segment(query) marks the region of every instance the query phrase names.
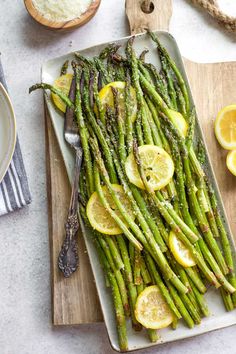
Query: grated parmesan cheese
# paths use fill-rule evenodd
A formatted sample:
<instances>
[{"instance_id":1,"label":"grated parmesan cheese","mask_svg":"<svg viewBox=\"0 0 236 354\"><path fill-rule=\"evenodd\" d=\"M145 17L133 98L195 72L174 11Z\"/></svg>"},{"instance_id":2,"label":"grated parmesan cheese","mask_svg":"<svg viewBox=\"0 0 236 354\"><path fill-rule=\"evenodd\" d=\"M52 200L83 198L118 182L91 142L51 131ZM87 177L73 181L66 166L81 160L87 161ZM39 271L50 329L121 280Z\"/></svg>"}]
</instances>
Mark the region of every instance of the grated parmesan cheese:
<instances>
[{"instance_id":1,"label":"grated parmesan cheese","mask_svg":"<svg viewBox=\"0 0 236 354\"><path fill-rule=\"evenodd\" d=\"M61 1L55 0L33 0L33 3L36 9L46 18L50 20L58 22L63 21L68 21L79 17L86 11L93 1L94 0L59 0Z\"/></svg>"}]
</instances>

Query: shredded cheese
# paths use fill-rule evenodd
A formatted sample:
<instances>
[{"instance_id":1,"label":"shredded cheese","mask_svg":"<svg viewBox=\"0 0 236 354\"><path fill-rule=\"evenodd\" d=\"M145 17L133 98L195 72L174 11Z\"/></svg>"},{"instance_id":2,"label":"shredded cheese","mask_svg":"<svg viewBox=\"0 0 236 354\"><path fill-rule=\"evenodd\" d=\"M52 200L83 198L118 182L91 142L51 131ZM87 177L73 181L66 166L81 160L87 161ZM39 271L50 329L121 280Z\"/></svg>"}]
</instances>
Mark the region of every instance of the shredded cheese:
<instances>
[{"instance_id":1,"label":"shredded cheese","mask_svg":"<svg viewBox=\"0 0 236 354\"><path fill-rule=\"evenodd\" d=\"M33 0L33 3L36 9L46 18L50 20L58 22L63 21L68 21L80 17L88 8L93 1L94 0L59 0L61 1L55 0Z\"/></svg>"}]
</instances>

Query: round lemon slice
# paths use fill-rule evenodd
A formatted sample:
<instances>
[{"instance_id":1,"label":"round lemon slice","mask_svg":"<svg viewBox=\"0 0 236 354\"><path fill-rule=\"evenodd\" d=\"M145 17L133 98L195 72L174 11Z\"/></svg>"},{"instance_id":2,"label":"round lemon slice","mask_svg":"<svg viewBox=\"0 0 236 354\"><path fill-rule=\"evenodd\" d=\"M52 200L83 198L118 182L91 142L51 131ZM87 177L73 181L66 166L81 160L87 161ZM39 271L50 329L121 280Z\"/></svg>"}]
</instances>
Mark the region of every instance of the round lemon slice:
<instances>
[{"instance_id":1,"label":"round lemon slice","mask_svg":"<svg viewBox=\"0 0 236 354\"><path fill-rule=\"evenodd\" d=\"M225 107L219 112L215 121L215 134L218 141L220 145L224 148L228 150L232 150L236 149L236 105L230 105Z\"/></svg>"},{"instance_id":2,"label":"round lemon slice","mask_svg":"<svg viewBox=\"0 0 236 354\"><path fill-rule=\"evenodd\" d=\"M68 96L69 94L71 84L73 76L73 75L69 73L64 75L63 75L56 79L54 83L54 85L57 89L61 90L64 94ZM64 113L65 113L66 109L66 105L65 104L56 94L52 93L52 98L54 103L58 109Z\"/></svg>"},{"instance_id":3,"label":"round lemon slice","mask_svg":"<svg viewBox=\"0 0 236 354\"><path fill-rule=\"evenodd\" d=\"M141 162L146 176L147 182L153 190L158 190L166 186L170 181L174 173L174 164L172 159L168 153L163 149L159 147L151 145L143 145L138 148L139 153ZM145 187L140 176L136 162L132 152L128 157L125 164L125 170L128 177L131 183L142 189L145 189Z\"/></svg>"},{"instance_id":4,"label":"round lemon slice","mask_svg":"<svg viewBox=\"0 0 236 354\"><path fill-rule=\"evenodd\" d=\"M229 152L227 156L226 163L227 166L229 170L232 174L236 176L236 150L233 150Z\"/></svg>"},{"instance_id":5,"label":"round lemon slice","mask_svg":"<svg viewBox=\"0 0 236 354\"><path fill-rule=\"evenodd\" d=\"M159 290L158 286L154 285L146 288L140 293L137 299L135 307L135 316L138 322L142 324L144 327L152 329L159 329L164 328L170 325L173 321L173 316L171 311L166 301Z\"/></svg>"},{"instance_id":6,"label":"round lemon slice","mask_svg":"<svg viewBox=\"0 0 236 354\"><path fill-rule=\"evenodd\" d=\"M111 216L104 206L102 204L99 197L98 193L94 192L91 196L87 204L86 212L90 223L92 227L101 233L109 235L117 235L122 233L122 230L118 226L115 220ZM129 216L134 220L134 215L132 211L132 208L127 198L121 185L113 184L112 187L116 194L119 199L126 209ZM113 211L120 217L123 222L125 222L119 211L116 206L106 186L102 187L104 195Z\"/></svg>"},{"instance_id":7,"label":"round lemon slice","mask_svg":"<svg viewBox=\"0 0 236 354\"><path fill-rule=\"evenodd\" d=\"M118 91L118 97L120 112L123 117L125 117L125 82L119 81L115 81L117 82L112 82L103 87L99 93L99 97L101 102L102 107L105 109L107 104L109 107L114 108L114 99L111 87L115 87ZM130 100L131 118L132 122L134 122L136 117L137 107L136 95L135 91L133 87L131 87L130 90L130 96L131 96Z\"/></svg>"},{"instance_id":8,"label":"round lemon slice","mask_svg":"<svg viewBox=\"0 0 236 354\"><path fill-rule=\"evenodd\" d=\"M169 114L172 122L179 131L182 137L185 138L187 134L188 129L188 125L186 121L181 113L171 109L168 109Z\"/></svg>"},{"instance_id":9,"label":"round lemon slice","mask_svg":"<svg viewBox=\"0 0 236 354\"><path fill-rule=\"evenodd\" d=\"M172 230L169 235L169 243L170 249L176 260L176 261L184 267L191 267L195 265L197 265L196 264L190 251L176 235Z\"/></svg>"}]
</instances>

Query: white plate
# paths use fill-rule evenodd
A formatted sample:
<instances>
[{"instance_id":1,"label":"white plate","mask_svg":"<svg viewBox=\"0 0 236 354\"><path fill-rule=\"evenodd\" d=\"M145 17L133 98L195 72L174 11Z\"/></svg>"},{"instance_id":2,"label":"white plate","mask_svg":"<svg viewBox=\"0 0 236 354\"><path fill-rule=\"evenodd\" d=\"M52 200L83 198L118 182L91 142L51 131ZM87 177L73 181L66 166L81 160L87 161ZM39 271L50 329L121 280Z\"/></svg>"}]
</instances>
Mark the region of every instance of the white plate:
<instances>
[{"instance_id":1,"label":"white plate","mask_svg":"<svg viewBox=\"0 0 236 354\"><path fill-rule=\"evenodd\" d=\"M12 105L9 97L6 91L0 82L0 183L4 177L6 173L12 158L15 147L16 139L16 124L15 117Z\"/></svg>"},{"instance_id":2,"label":"white plate","mask_svg":"<svg viewBox=\"0 0 236 354\"><path fill-rule=\"evenodd\" d=\"M139 332L134 332L131 327L131 323L128 321L128 334L129 350L145 348L160 344L194 336L217 329L236 324L236 311L227 313L222 302L220 294L214 288L210 288L206 296L211 314L210 318L204 318L201 324L190 330L181 321L177 330L173 330L169 328L158 331L161 337L157 344L151 344L145 331ZM84 237L95 279L102 310L110 341L112 346L115 350L119 351L114 312L110 290L106 288L105 284L103 271L100 266L96 250L91 239L90 231L84 227L82 227ZM61 150L70 180L72 175L74 160L73 154L64 140L63 133L63 118L55 109L48 95L46 95L46 101ZM42 81L52 83L60 73L60 69L65 60L74 58L72 53L62 57L56 58L45 63L42 68ZM174 38L168 32L159 31L158 34L160 40L167 49L181 71L186 81L187 79L180 53ZM160 66L156 52L156 47L151 41L147 34L137 35L134 46L139 54L143 49L148 47L147 61L151 62L158 67ZM230 239L235 261L235 247L233 239L225 213L213 171L208 156L207 159L205 169L213 185L216 192L219 206L221 210ZM88 56L93 56L98 54L108 43L80 51L81 54ZM197 123L196 130L196 135L203 138L202 131ZM128 37L117 41L117 43L124 44Z\"/></svg>"}]
</instances>

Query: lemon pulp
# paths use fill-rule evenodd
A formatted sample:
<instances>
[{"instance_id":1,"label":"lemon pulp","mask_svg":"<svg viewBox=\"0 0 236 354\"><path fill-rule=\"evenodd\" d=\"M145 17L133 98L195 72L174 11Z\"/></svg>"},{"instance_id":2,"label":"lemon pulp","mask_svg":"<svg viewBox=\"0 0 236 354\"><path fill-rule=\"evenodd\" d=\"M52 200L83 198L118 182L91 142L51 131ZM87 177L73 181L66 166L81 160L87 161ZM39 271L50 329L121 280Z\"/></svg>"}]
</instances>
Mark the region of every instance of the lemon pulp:
<instances>
[{"instance_id":1,"label":"lemon pulp","mask_svg":"<svg viewBox=\"0 0 236 354\"><path fill-rule=\"evenodd\" d=\"M117 224L108 211L103 205L100 200L98 193L94 192L91 196L87 204L86 212L90 223L92 227L101 233L109 235L114 235L121 234L122 231ZM123 188L121 185L113 184L112 187L117 196L121 202L124 206L129 216L134 220L134 215L132 211L132 208L126 196ZM125 223L123 218L115 204L106 186L103 186L102 189L105 197L108 202L111 209L119 216L121 220Z\"/></svg>"},{"instance_id":2,"label":"lemon pulp","mask_svg":"<svg viewBox=\"0 0 236 354\"><path fill-rule=\"evenodd\" d=\"M170 181L174 173L174 164L172 159L168 153L164 149L157 146L151 145L143 145L138 148L140 158L144 171L148 185L154 190L158 190L166 186ZM125 169L127 176L131 183L142 189L145 189L145 187L139 173L138 168L133 153L131 153L128 157L125 164Z\"/></svg>"},{"instance_id":3,"label":"lemon pulp","mask_svg":"<svg viewBox=\"0 0 236 354\"><path fill-rule=\"evenodd\" d=\"M158 286L154 285L146 288L140 293L137 299L135 307L135 316L138 322L142 324L145 328L157 329L164 328L170 325L173 321L173 315L166 301L159 290Z\"/></svg>"}]
</instances>

